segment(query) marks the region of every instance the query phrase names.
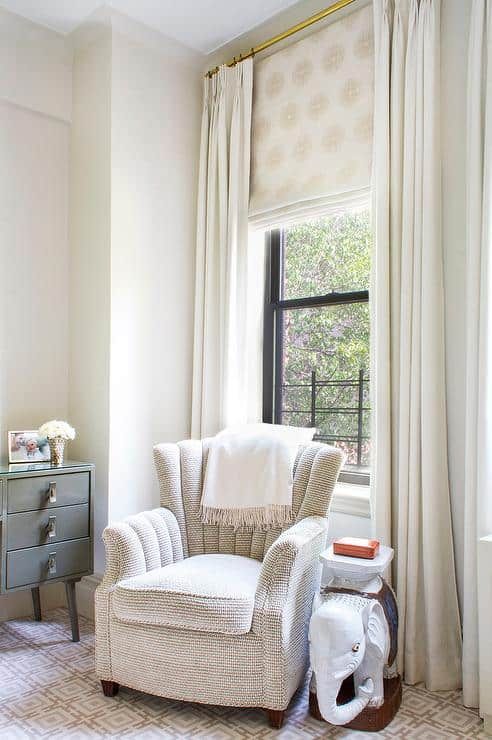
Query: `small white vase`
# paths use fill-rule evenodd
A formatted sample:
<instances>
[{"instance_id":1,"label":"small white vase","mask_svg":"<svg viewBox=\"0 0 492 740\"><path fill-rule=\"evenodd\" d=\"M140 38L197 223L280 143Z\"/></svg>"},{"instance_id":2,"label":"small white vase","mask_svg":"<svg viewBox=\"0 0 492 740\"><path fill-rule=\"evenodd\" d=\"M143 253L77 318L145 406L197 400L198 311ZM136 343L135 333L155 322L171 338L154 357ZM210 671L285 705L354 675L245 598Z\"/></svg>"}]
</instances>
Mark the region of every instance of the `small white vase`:
<instances>
[{"instance_id":1,"label":"small white vase","mask_svg":"<svg viewBox=\"0 0 492 740\"><path fill-rule=\"evenodd\" d=\"M66 439L62 437L56 437L54 438L49 438L48 443L50 448L51 458L51 464L54 466L59 466L63 465L65 447L66 443Z\"/></svg>"}]
</instances>

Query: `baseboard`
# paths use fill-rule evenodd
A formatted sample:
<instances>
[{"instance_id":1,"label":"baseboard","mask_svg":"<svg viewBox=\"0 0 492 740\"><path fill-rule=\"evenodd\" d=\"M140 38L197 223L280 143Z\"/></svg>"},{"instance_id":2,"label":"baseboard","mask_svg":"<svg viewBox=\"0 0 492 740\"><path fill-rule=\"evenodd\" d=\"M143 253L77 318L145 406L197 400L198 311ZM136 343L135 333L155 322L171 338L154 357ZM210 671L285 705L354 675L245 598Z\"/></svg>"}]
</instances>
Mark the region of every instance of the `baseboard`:
<instances>
[{"instance_id":1,"label":"baseboard","mask_svg":"<svg viewBox=\"0 0 492 740\"><path fill-rule=\"evenodd\" d=\"M0 595L0 622L33 616L33 608L30 589ZM94 622L94 593L102 578L98 573L84 578L76 584L78 613ZM40 595L42 612L61 607L67 607L64 583L60 582L53 584L48 584L40 587Z\"/></svg>"},{"instance_id":2,"label":"baseboard","mask_svg":"<svg viewBox=\"0 0 492 740\"><path fill-rule=\"evenodd\" d=\"M30 589L4 594L0 596L0 622L27 617L33 615L33 608ZM42 612L57 608L66 605L65 589L63 583L56 583L54 584L48 584L40 587L40 595Z\"/></svg>"},{"instance_id":3,"label":"baseboard","mask_svg":"<svg viewBox=\"0 0 492 740\"><path fill-rule=\"evenodd\" d=\"M483 716L484 725L483 729L486 734L490 736L492 736L492 715L484 713Z\"/></svg>"},{"instance_id":4,"label":"baseboard","mask_svg":"<svg viewBox=\"0 0 492 740\"><path fill-rule=\"evenodd\" d=\"M100 583L103 575L97 574L84 577L77 585L77 604L79 614L92 621L94 621L94 594L97 587Z\"/></svg>"}]
</instances>

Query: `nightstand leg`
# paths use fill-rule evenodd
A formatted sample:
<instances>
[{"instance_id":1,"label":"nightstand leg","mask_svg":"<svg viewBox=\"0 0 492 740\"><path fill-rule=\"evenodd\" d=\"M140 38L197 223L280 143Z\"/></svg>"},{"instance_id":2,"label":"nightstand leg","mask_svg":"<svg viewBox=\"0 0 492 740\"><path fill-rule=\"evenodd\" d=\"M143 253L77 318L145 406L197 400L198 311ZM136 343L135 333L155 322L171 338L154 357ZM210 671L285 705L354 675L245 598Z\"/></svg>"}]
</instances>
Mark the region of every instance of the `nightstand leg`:
<instances>
[{"instance_id":1,"label":"nightstand leg","mask_svg":"<svg viewBox=\"0 0 492 740\"><path fill-rule=\"evenodd\" d=\"M31 590L33 606L34 616L35 621L42 621L39 587L32 587Z\"/></svg>"},{"instance_id":2,"label":"nightstand leg","mask_svg":"<svg viewBox=\"0 0 492 740\"><path fill-rule=\"evenodd\" d=\"M77 642L80 640L79 631L78 615L77 611L76 596L75 586L76 582L75 580L65 582L66 593L71 625L72 635L72 641Z\"/></svg>"}]
</instances>

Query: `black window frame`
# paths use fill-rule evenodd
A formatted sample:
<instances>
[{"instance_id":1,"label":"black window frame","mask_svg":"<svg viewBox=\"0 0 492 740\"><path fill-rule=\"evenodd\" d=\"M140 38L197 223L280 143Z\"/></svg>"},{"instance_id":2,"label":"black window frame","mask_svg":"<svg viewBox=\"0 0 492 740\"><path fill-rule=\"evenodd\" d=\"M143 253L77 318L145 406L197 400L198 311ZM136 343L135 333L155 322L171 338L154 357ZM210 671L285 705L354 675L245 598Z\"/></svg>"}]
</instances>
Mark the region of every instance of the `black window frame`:
<instances>
[{"instance_id":1,"label":"black window frame","mask_svg":"<svg viewBox=\"0 0 492 740\"><path fill-rule=\"evenodd\" d=\"M283 311L287 309L297 309L335 306L353 303L369 302L369 290L337 292L333 291L326 294L285 300L282 294L285 244L285 229L277 228L266 232L265 237L266 268L263 341L263 419L265 423L281 423L281 401L283 369L282 365L283 351ZM341 470L339 481L364 485L370 485L370 473L362 472L350 468Z\"/></svg>"}]
</instances>

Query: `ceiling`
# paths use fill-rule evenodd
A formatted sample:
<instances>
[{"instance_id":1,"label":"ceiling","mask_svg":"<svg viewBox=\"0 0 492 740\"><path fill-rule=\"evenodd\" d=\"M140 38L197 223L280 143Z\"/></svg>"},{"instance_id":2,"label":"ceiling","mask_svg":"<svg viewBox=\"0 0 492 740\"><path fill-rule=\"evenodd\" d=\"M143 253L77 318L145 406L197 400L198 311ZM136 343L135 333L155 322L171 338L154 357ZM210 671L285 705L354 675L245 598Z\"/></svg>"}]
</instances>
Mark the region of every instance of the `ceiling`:
<instances>
[{"instance_id":1,"label":"ceiling","mask_svg":"<svg viewBox=\"0 0 492 740\"><path fill-rule=\"evenodd\" d=\"M6 9L63 34L69 34L96 10L102 6L108 6L202 53L209 53L248 31L287 7L294 4L297 0L110 0L104 3L98 0L0 0L0 6Z\"/></svg>"}]
</instances>

